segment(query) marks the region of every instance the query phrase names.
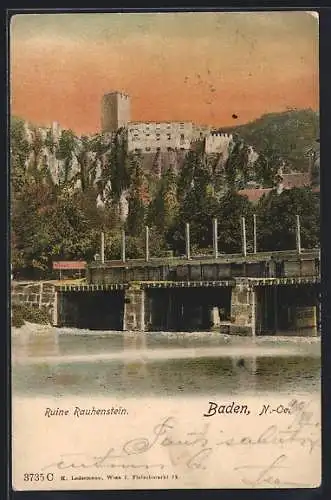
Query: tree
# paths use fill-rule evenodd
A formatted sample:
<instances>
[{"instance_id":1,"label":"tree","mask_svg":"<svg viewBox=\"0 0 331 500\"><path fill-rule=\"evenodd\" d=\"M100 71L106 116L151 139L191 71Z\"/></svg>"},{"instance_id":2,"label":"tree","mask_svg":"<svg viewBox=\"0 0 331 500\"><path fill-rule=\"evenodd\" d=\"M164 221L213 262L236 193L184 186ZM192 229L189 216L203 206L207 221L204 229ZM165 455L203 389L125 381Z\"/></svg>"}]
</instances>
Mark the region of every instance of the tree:
<instances>
[{"instance_id":1,"label":"tree","mask_svg":"<svg viewBox=\"0 0 331 500\"><path fill-rule=\"evenodd\" d=\"M258 248L263 251L296 249L296 215L300 215L301 231L301 242L303 247L310 248L317 246L319 243L319 233L320 229L319 214L319 194L313 193L310 188L294 188L289 190L285 190L280 194L273 190L267 195L261 198L257 208L258 226Z\"/></svg>"},{"instance_id":2,"label":"tree","mask_svg":"<svg viewBox=\"0 0 331 500\"><path fill-rule=\"evenodd\" d=\"M10 140L11 162L10 168L11 174L10 178L11 182L12 195L14 196L23 186L27 180L27 164L31 151L31 146L26 134L24 121L12 116L10 123Z\"/></svg>"},{"instance_id":3,"label":"tree","mask_svg":"<svg viewBox=\"0 0 331 500\"><path fill-rule=\"evenodd\" d=\"M14 267L35 268L45 270L50 269L53 257L68 260L81 258L91 260L99 244L101 220L95 225L92 218L85 209L79 194L75 195L64 192L59 195L55 194L51 187L42 183L31 183L25 185L15 200L12 213L12 235L11 233L13 263Z\"/></svg>"},{"instance_id":4,"label":"tree","mask_svg":"<svg viewBox=\"0 0 331 500\"><path fill-rule=\"evenodd\" d=\"M259 183L265 188L271 188L276 186L280 180L278 173L280 168L284 165L284 163L279 154L273 148L268 148L260 152L255 164L254 168L256 173L256 178Z\"/></svg>"},{"instance_id":5,"label":"tree","mask_svg":"<svg viewBox=\"0 0 331 500\"><path fill-rule=\"evenodd\" d=\"M215 197L211 195L201 196L198 189L194 189L186 197L180 209L178 218L176 220L168 239L177 252L183 253L185 246L185 224L190 223L190 232L192 247L206 249L212 245L212 219L217 215L218 203Z\"/></svg>"},{"instance_id":6,"label":"tree","mask_svg":"<svg viewBox=\"0 0 331 500\"><path fill-rule=\"evenodd\" d=\"M243 188L248 180L249 176L248 167L248 147L243 141L238 138L236 138L234 145L225 163L225 177L227 185L230 191L238 190Z\"/></svg>"},{"instance_id":7,"label":"tree","mask_svg":"<svg viewBox=\"0 0 331 500\"><path fill-rule=\"evenodd\" d=\"M42 269L47 267L47 257L46 253L48 244L48 236L49 222L47 216L47 212L49 208L54 202L54 195L49 186L38 183L26 183L22 188L13 201L11 219L12 260L14 267L36 267Z\"/></svg>"},{"instance_id":8,"label":"tree","mask_svg":"<svg viewBox=\"0 0 331 500\"><path fill-rule=\"evenodd\" d=\"M213 183L212 170L213 164L208 162L202 147L188 153L184 163L183 169L179 176L178 187L178 206L177 210L178 216L173 219L166 237L169 245L178 253L183 253L185 249L185 224L189 222L192 246L197 248L206 248L211 245L212 239L212 230L211 221L217 211L217 201Z\"/></svg>"},{"instance_id":9,"label":"tree","mask_svg":"<svg viewBox=\"0 0 331 500\"><path fill-rule=\"evenodd\" d=\"M158 230L164 234L166 233L176 219L178 210L177 193L177 180L176 175L172 167L169 167L160 181L159 188L154 199L149 207L148 216L148 225L155 226Z\"/></svg>"},{"instance_id":10,"label":"tree","mask_svg":"<svg viewBox=\"0 0 331 500\"><path fill-rule=\"evenodd\" d=\"M124 129L119 129L112 137L109 151L106 155L106 159L105 174L106 178L110 180L112 188L112 194L115 200L119 200L122 192L130 186L130 163L127 152L127 141Z\"/></svg>"},{"instance_id":11,"label":"tree","mask_svg":"<svg viewBox=\"0 0 331 500\"><path fill-rule=\"evenodd\" d=\"M231 253L240 252L242 247L241 230L240 221L241 217L245 217L248 243L252 240L252 226L253 208L247 197L238 195L237 193L229 191L220 199L216 216L218 220L218 247L220 252Z\"/></svg>"},{"instance_id":12,"label":"tree","mask_svg":"<svg viewBox=\"0 0 331 500\"><path fill-rule=\"evenodd\" d=\"M133 155L130 159L131 161L130 165L131 173L130 177L131 179L131 185L129 201L129 211L126 223L126 227L129 235L137 237L143 233L145 220L145 207L143 198L144 194L144 176L141 163L142 161L141 157L137 155Z\"/></svg>"},{"instance_id":13,"label":"tree","mask_svg":"<svg viewBox=\"0 0 331 500\"><path fill-rule=\"evenodd\" d=\"M196 178L196 172L202 169L203 158L200 151L193 150L189 150L184 160L183 166L180 172L178 179L178 199L181 203L189 193L194 186Z\"/></svg>"},{"instance_id":14,"label":"tree","mask_svg":"<svg viewBox=\"0 0 331 500\"><path fill-rule=\"evenodd\" d=\"M78 147L77 140L73 131L71 130L63 130L60 137L56 152L56 158L62 161L63 166L59 180L59 185L60 189L65 188L71 187L73 183L73 179L77 179L77 172L74 168L74 159L75 159Z\"/></svg>"}]
</instances>

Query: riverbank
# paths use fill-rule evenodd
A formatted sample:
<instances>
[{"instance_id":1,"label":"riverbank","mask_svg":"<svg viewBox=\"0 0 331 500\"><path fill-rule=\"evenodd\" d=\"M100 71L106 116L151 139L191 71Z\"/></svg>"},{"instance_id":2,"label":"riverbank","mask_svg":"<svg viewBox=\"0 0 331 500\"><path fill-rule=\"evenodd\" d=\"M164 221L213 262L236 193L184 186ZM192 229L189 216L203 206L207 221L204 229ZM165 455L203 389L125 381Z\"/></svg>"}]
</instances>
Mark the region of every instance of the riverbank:
<instances>
[{"instance_id":1,"label":"riverbank","mask_svg":"<svg viewBox=\"0 0 331 500\"><path fill-rule=\"evenodd\" d=\"M164 331L126 332L114 330L96 330L82 329L71 327L59 327L56 329L59 335L68 336L110 337L121 335L126 337L130 336L135 337L143 336L152 337L165 337L170 340L178 340L184 338L192 340L207 339L223 339L226 341L231 341L231 339L236 339L241 342L245 340L249 342L253 339L259 342L269 341L278 342L278 341L289 342L298 339L303 343L319 343L321 338L313 333L310 335L305 332L290 331L286 332L280 331L275 334L271 335L243 336L226 334L215 331L180 331L176 332L170 331Z\"/></svg>"},{"instance_id":2,"label":"riverbank","mask_svg":"<svg viewBox=\"0 0 331 500\"><path fill-rule=\"evenodd\" d=\"M12 336L16 336L35 333L49 332L51 330L59 336L86 336L92 338L108 338L120 336L124 338L136 338L140 337L153 338L164 338L175 341L186 339L190 341L201 340L218 340L222 339L225 342L244 342L251 343L253 339L256 343L261 344L265 342L272 342L293 343L314 344L321 342L321 337L314 335L300 334L300 332L281 332L271 335L259 335L254 337L224 334L223 333L206 331L186 332L158 331L138 332L106 330L93 330L65 327L53 327L50 323L44 324L29 321L25 321L24 325L17 327L12 325Z\"/></svg>"},{"instance_id":3,"label":"riverbank","mask_svg":"<svg viewBox=\"0 0 331 500\"><path fill-rule=\"evenodd\" d=\"M14 337L27 335L28 334L38 334L47 333L51 330L55 332L55 328L51 325L49 323L47 324L41 324L25 321L25 323L21 326L20 327L12 326L11 329L12 338Z\"/></svg>"}]
</instances>

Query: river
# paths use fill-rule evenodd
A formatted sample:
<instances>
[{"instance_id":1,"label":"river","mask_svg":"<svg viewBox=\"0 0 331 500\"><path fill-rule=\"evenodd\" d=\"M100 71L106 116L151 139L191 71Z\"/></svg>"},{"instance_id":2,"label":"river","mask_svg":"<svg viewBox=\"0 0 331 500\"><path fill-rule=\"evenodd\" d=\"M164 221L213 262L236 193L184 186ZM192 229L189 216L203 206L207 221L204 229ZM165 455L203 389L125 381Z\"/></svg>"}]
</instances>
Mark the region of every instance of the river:
<instances>
[{"instance_id":1,"label":"river","mask_svg":"<svg viewBox=\"0 0 331 500\"><path fill-rule=\"evenodd\" d=\"M101 332L73 329L59 329L53 328L49 343L32 341L33 335L26 341L25 350L13 348L13 390L14 394L37 395L77 395L82 394L133 396L175 396L206 394L210 396L226 393L237 394L279 393L298 391L303 393L320 392L320 338L306 337L236 337L207 333L171 333L167 332L149 333Z\"/></svg>"}]
</instances>

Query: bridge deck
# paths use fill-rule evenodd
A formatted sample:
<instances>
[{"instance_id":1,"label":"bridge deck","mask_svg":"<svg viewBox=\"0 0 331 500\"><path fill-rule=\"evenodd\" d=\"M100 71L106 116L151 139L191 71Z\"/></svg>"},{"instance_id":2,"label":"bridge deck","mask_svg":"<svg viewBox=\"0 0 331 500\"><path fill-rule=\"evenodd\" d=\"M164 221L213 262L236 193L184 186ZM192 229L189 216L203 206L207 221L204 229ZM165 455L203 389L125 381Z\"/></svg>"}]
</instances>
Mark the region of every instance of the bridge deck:
<instances>
[{"instance_id":1,"label":"bridge deck","mask_svg":"<svg viewBox=\"0 0 331 500\"><path fill-rule=\"evenodd\" d=\"M232 278L227 280L209 281L140 281L120 283L104 284L61 284L56 287L58 291L65 292L87 292L110 291L119 291L124 290L130 287L139 289L148 288L183 288L226 287L232 287L241 282L249 284L254 287L263 286L297 285L316 284L320 282L320 276L306 276L304 277L291 277L269 278Z\"/></svg>"}]
</instances>

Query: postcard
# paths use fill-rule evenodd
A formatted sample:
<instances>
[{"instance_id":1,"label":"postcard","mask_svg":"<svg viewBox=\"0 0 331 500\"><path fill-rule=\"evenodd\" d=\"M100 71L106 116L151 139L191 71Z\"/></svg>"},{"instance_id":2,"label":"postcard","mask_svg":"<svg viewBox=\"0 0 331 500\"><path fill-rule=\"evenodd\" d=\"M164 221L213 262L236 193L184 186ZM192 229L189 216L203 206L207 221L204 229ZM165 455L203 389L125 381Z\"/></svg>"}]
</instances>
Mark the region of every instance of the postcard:
<instances>
[{"instance_id":1,"label":"postcard","mask_svg":"<svg viewBox=\"0 0 331 500\"><path fill-rule=\"evenodd\" d=\"M210 12L83 12L17 13L10 18L11 334L12 410L12 486L15 491L60 490L222 489L315 488L321 484L321 379L319 74L318 13L302 11Z\"/></svg>"}]
</instances>

